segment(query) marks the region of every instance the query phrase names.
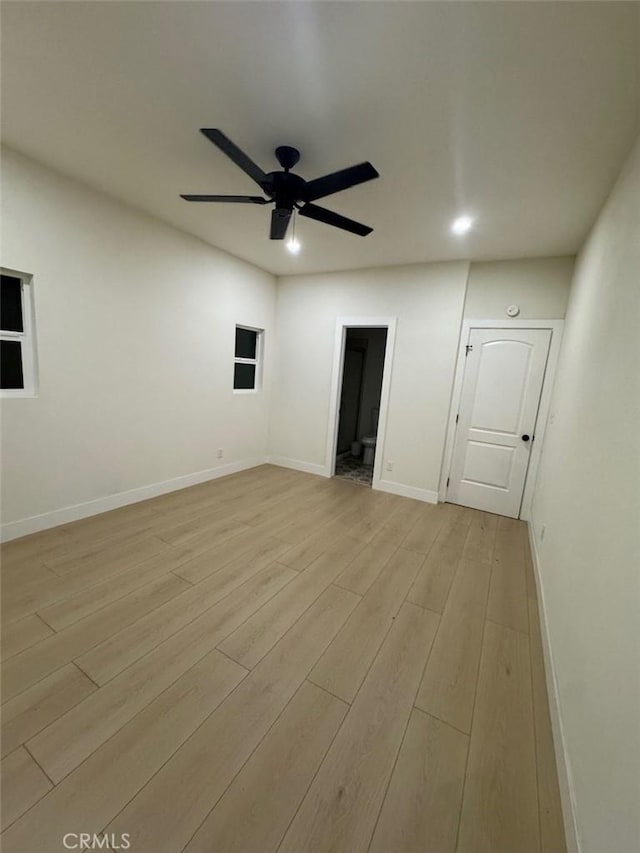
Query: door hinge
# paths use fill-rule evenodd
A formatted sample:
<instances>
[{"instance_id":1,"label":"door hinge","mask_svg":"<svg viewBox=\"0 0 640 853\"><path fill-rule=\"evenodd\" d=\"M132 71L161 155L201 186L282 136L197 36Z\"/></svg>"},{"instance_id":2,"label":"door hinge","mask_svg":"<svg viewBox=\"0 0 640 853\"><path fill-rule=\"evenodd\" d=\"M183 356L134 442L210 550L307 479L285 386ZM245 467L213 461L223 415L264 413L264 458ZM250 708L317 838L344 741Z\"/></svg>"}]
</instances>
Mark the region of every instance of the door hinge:
<instances>
[{"instance_id":1,"label":"door hinge","mask_svg":"<svg viewBox=\"0 0 640 853\"><path fill-rule=\"evenodd\" d=\"M469 354L473 349L473 345L468 344L468 345L465 346L465 357L469 355Z\"/></svg>"},{"instance_id":2,"label":"door hinge","mask_svg":"<svg viewBox=\"0 0 640 853\"><path fill-rule=\"evenodd\" d=\"M447 478L446 486L448 487L450 482L450 478Z\"/></svg>"},{"instance_id":3,"label":"door hinge","mask_svg":"<svg viewBox=\"0 0 640 853\"><path fill-rule=\"evenodd\" d=\"M459 414L456 415L455 423L457 424L459 420Z\"/></svg>"}]
</instances>

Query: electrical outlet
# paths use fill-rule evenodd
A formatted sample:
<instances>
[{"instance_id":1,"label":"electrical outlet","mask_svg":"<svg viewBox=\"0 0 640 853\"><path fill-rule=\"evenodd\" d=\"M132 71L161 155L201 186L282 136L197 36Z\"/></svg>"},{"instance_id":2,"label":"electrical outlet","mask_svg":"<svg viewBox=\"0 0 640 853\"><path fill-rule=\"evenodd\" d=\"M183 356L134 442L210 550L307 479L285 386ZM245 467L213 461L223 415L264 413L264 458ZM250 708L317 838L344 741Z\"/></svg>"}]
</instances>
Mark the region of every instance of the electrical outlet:
<instances>
[{"instance_id":1,"label":"electrical outlet","mask_svg":"<svg viewBox=\"0 0 640 853\"><path fill-rule=\"evenodd\" d=\"M222 459L223 457L223 449L218 449L217 452L217 457L218 459Z\"/></svg>"},{"instance_id":2,"label":"electrical outlet","mask_svg":"<svg viewBox=\"0 0 640 853\"><path fill-rule=\"evenodd\" d=\"M393 471L394 463L393 461L389 460L388 459L386 466L386 470L390 472L391 471Z\"/></svg>"},{"instance_id":3,"label":"electrical outlet","mask_svg":"<svg viewBox=\"0 0 640 853\"><path fill-rule=\"evenodd\" d=\"M555 412L551 412L549 416L549 425L551 425L554 423L555 419Z\"/></svg>"},{"instance_id":4,"label":"electrical outlet","mask_svg":"<svg viewBox=\"0 0 640 853\"><path fill-rule=\"evenodd\" d=\"M540 529L540 541L542 542L544 539L546 530L546 526L547 525L543 524Z\"/></svg>"}]
</instances>

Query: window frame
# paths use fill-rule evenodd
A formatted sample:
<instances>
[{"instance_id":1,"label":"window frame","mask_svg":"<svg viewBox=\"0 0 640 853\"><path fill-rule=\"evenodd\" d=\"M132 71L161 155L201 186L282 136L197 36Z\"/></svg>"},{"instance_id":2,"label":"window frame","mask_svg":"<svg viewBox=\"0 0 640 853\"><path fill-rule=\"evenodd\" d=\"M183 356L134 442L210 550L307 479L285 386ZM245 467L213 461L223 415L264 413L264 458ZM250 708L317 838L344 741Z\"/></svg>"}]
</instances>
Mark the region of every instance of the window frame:
<instances>
[{"instance_id":1,"label":"window frame","mask_svg":"<svg viewBox=\"0 0 640 853\"><path fill-rule=\"evenodd\" d=\"M233 393L238 395L255 394L262 392L262 374L264 343L264 329L247 325L246 324L236 323L234 327L234 351L233 366L232 387ZM236 331L239 329L256 333L256 350L254 359L241 358L235 356L236 337ZM255 365L254 388L234 388L235 376L235 364L246 364Z\"/></svg>"},{"instance_id":2,"label":"window frame","mask_svg":"<svg viewBox=\"0 0 640 853\"><path fill-rule=\"evenodd\" d=\"M2 266L0 272L5 275L20 279L21 285L21 297L23 324L23 332L0 329L0 340L17 341L21 344L22 366L24 387L20 389L0 389L0 398L15 398L36 397L38 392L37 373L37 357L35 341L35 320L33 290L33 275Z\"/></svg>"}]
</instances>

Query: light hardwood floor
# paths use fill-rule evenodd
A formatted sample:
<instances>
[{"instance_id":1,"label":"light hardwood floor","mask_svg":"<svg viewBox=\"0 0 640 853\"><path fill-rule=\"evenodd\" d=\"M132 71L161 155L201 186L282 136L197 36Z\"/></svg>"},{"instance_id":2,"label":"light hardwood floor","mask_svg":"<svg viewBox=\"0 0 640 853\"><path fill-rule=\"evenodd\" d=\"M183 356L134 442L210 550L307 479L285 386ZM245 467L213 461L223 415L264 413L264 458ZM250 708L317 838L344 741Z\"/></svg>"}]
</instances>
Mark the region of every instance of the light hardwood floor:
<instances>
[{"instance_id":1,"label":"light hardwood floor","mask_svg":"<svg viewBox=\"0 0 640 853\"><path fill-rule=\"evenodd\" d=\"M533 577L525 524L452 505L429 505L351 484L269 466L261 467L31 536L3 546L2 848L5 853L65 853L65 833L113 834L112 846L127 835L132 853L553 853L565 850Z\"/></svg>"}]
</instances>

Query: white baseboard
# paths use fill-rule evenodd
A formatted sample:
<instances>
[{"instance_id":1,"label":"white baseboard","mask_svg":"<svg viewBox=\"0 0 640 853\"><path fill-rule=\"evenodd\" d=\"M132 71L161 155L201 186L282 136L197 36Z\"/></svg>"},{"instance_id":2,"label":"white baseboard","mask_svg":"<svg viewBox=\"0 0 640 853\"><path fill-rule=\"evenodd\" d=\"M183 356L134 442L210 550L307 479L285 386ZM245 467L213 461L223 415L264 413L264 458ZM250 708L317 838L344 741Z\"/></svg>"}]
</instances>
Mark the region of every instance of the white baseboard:
<instances>
[{"instance_id":1,"label":"white baseboard","mask_svg":"<svg viewBox=\"0 0 640 853\"><path fill-rule=\"evenodd\" d=\"M267 460L269 464L292 469L325 477L330 477L331 475L327 473L325 466L298 460L277 456L270 456Z\"/></svg>"},{"instance_id":2,"label":"white baseboard","mask_svg":"<svg viewBox=\"0 0 640 853\"><path fill-rule=\"evenodd\" d=\"M0 541L5 542L44 530L158 496L261 465L267 463L267 457L244 460L201 471L96 499L5 524L0 527Z\"/></svg>"},{"instance_id":3,"label":"white baseboard","mask_svg":"<svg viewBox=\"0 0 640 853\"><path fill-rule=\"evenodd\" d=\"M542 643L548 696L552 730L554 744L567 849L568 853L580 853L579 836L577 830L574 788L566 749L556 674L550 640L541 576L539 557L535 537L535 527L532 517L527 526L537 591Z\"/></svg>"},{"instance_id":4,"label":"white baseboard","mask_svg":"<svg viewBox=\"0 0 640 853\"><path fill-rule=\"evenodd\" d=\"M438 503L438 492L424 489L386 480L376 480L373 484L373 488L378 490L429 503Z\"/></svg>"}]
</instances>

